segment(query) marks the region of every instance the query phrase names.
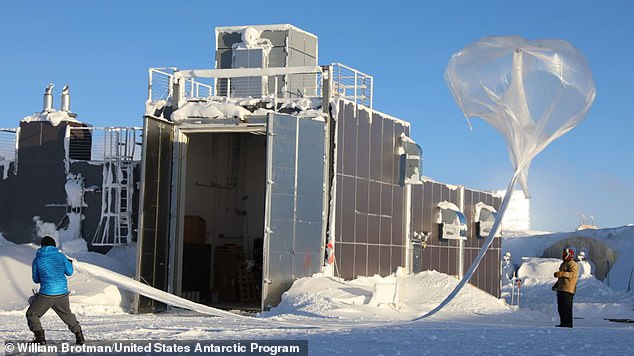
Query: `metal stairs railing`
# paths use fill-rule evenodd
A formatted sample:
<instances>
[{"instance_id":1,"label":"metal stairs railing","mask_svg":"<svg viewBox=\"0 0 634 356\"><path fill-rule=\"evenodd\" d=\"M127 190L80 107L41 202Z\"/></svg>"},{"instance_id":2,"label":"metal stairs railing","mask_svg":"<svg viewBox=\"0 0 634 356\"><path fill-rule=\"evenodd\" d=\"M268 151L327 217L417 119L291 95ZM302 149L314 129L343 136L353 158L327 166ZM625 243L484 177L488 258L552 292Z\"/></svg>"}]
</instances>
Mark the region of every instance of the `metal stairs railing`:
<instances>
[{"instance_id":1,"label":"metal stairs railing","mask_svg":"<svg viewBox=\"0 0 634 356\"><path fill-rule=\"evenodd\" d=\"M102 194L102 209L100 222L91 245L100 246L109 246L124 245L131 242L132 234L132 197L134 189L134 152L136 144L134 128L106 128L105 135Z\"/></svg>"}]
</instances>

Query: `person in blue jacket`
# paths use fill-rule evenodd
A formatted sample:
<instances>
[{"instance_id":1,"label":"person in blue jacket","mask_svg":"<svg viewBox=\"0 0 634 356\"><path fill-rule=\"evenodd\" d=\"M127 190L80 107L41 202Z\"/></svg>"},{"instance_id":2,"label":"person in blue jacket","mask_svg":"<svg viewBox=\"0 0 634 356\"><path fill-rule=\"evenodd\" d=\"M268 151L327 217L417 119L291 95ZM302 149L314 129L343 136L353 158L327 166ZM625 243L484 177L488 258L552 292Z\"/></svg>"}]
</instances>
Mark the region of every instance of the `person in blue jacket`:
<instances>
[{"instance_id":1,"label":"person in blue jacket","mask_svg":"<svg viewBox=\"0 0 634 356\"><path fill-rule=\"evenodd\" d=\"M73 271L72 261L58 251L54 238L46 236L41 239L40 246L32 263L32 278L34 283L40 283L40 288L34 299L27 310L26 315L28 326L35 336L34 342L41 344L46 344L45 334L41 324L40 319L51 307L61 319L75 335L77 344L82 344L85 342L82 330L75 316L70 309L69 294L66 276L72 275Z\"/></svg>"}]
</instances>

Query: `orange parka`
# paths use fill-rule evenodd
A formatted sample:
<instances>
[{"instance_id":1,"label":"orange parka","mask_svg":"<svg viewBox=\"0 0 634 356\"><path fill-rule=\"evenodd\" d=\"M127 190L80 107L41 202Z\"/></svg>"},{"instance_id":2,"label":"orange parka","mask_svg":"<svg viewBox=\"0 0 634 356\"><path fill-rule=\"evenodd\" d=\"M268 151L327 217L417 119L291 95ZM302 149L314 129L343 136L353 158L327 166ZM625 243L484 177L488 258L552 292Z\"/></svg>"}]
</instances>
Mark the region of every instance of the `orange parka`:
<instances>
[{"instance_id":1,"label":"orange parka","mask_svg":"<svg viewBox=\"0 0 634 356\"><path fill-rule=\"evenodd\" d=\"M559 268L560 275L558 278L556 285L556 290L571 293L575 295L578 276L578 267L576 263L572 260L568 260L562 262Z\"/></svg>"}]
</instances>

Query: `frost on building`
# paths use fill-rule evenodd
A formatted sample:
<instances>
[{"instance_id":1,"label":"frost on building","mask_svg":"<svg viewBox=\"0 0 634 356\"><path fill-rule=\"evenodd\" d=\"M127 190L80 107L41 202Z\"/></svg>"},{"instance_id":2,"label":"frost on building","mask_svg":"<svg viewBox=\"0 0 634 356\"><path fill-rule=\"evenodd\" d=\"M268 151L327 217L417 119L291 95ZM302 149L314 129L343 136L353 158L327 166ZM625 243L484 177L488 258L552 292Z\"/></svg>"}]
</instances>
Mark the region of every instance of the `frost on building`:
<instances>
[{"instance_id":1,"label":"frost on building","mask_svg":"<svg viewBox=\"0 0 634 356\"><path fill-rule=\"evenodd\" d=\"M349 279L359 276L388 275L401 265L411 272L433 269L460 277L471 264L491 227L501 199L491 193L440 183L422 176L422 150L409 136L411 123L375 110L372 99L373 77L341 64L318 65L317 36L289 25L217 27L215 69L150 68L140 163L130 176L118 173L122 163L98 163L97 185L100 202L87 204L100 212L84 220L84 236L104 236L101 246L118 243L111 231L131 232L131 239L121 238L118 242L137 241L137 279L155 287L197 301L220 307L265 310L276 305L294 280L322 271ZM470 283L499 297L500 242L497 238ZM104 222L129 221L119 215L121 207L131 207L132 230L109 227L106 234ZM138 312L161 310L163 305L139 295L135 304ZM121 185L133 180L131 200L122 201Z\"/></svg>"}]
</instances>

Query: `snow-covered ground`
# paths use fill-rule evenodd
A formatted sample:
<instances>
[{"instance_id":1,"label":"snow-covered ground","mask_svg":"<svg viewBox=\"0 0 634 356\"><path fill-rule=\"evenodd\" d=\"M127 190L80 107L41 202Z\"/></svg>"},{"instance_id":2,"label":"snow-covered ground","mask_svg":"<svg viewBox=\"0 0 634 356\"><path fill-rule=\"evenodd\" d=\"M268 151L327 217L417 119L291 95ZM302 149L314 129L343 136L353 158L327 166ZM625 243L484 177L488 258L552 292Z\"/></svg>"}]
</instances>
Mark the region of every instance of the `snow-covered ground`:
<instances>
[{"instance_id":1,"label":"snow-covered ground","mask_svg":"<svg viewBox=\"0 0 634 356\"><path fill-rule=\"evenodd\" d=\"M634 293L613 290L590 275L580 279L575 302L575 329L554 328L558 321L553 319L552 273L558 266L558 260L535 258L526 259L518 272L523 281L520 308L508 305L510 287L504 286L505 299L499 300L471 286L466 286L450 304L432 317L415 322L408 321L432 309L444 299L458 282L457 278L432 271L405 276L400 270L388 277L363 277L350 281L319 275L298 280L284 296L278 307L254 317L228 316L216 317L175 308L166 313L134 315L128 313L131 294L121 289L135 283L124 276L132 274L129 262L134 254L134 246L102 255L86 251L69 253L79 261L77 271L69 280L72 307L79 319L89 340L212 340L287 339L308 340L310 355L366 354L375 355L459 354L562 354L585 353L612 355L634 354L634 324L608 322L605 318L634 318ZM0 284L5 287L0 295L0 340L31 339L24 315L33 284L30 278L30 265L36 249L35 245L15 245L5 241L0 237ZM43 317L48 339L69 340L72 335L52 311ZM95 266L101 266L110 270L99 276ZM541 247L537 246L530 252L536 257ZM634 227L628 227L630 235L634 237ZM515 248L513 256L522 254Z\"/></svg>"}]
</instances>

